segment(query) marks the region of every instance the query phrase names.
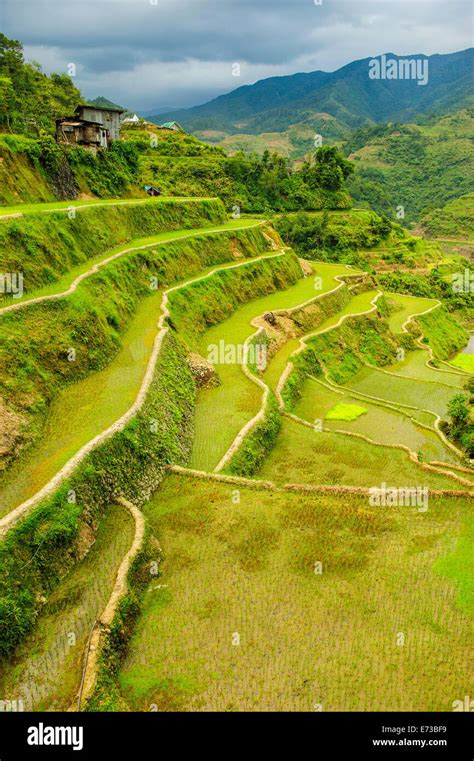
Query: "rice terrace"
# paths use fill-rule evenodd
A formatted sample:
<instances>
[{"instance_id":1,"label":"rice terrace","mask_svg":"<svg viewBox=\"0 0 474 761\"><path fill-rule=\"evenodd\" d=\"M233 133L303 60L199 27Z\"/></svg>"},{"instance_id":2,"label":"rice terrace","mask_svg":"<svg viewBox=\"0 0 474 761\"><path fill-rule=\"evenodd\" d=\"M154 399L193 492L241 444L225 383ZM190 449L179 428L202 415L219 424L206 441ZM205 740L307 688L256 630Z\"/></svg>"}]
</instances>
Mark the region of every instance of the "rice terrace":
<instances>
[{"instance_id":1,"label":"rice terrace","mask_svg":"<svg viewBox=\"0 0 474 761\"><path fill-rule=\"evenodd\" d=\"M474 236L456 216L474 212L474 194L411 227L373 207L350 188L357 163L338 146L325 144L292 168L277 153L227 155L223 148L172 126L160 128L145 119L123 121L119 138L102 151L62 144L59 135L31 136L18 116L17 134L10 122L0 135L0 636L0 697L2 710L46 712L447 711L472 691L474 428L473 322L469 248ZM82 124L62 114L58 129ZM79 96L58 81L73 105Z\"/></svg>"}]
</instances>

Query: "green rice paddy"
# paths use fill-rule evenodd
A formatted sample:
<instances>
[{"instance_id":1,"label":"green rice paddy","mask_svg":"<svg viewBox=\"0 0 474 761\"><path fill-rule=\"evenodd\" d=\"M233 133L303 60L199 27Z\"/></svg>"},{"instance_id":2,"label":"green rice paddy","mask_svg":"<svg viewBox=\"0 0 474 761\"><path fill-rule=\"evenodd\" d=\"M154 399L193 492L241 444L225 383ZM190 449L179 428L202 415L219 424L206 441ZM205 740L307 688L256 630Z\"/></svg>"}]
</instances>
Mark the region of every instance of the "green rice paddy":
<instances>
[{"instance_id":1,"label":"green rice paddy","mask_svg":"<svg viewBox=\"0 0 474 761\"><path fill-rule=\"evenodd\" d=\"M360 400L347 393L343 396L318 380L308 379L303 391L303 396L295 410L296 415L313 424L315 420L321 420L328 430L342 430L363 435L380 444L398 444L407 447L415 453L420 453L424 461L434 460L449 463L459 463L459 459L451 449L445 445L437 433L420 426L407 415L392 409L364 401L364 407L360 407ZM347 409L347 416L334 416L334 411L342 407L341 414ZM353 446L358 446L355 440Z\"/></svg>"},{"instance_id":2,"label":"green rice paddy","mask_svg":"<svg viewBox=\"0 0 474 761\"><path fill-rule=\"evenodd\" d=\"M244 375L240 364L228 364L220 363L216 368L221 382L219 386L200 390L197 401L194 445L189 467L206 470L213 470L232 443L241 429L259 410L262 402L262 390ZM201 336L197 350L202 356L207 357L211 346L217 346L222 340L227 345L242 346L246 339L257 330L250 324L253 319L269 311L277 309L288 309L302 304L322 292L326 292L337 286L334 276L348 273L348 269L342 266L318 263L312 277L308 276L286 290L277 292L253 301L239 309L227 320L213 327ZM314 274L322 278L323 289L314 290ZM290 350L293 344L289 343L285 350ZM275 362L275 357L270 366Z\"/></svg>"},{"instance_id":3,"label":"green rice paddy","mask_svg":"<svg viewBox=\"0 0 474 761\"><path fill-rule=\"evenodd\" d=\"M386 298L390 301L393 309L388 317L388 321L390 329L393 333L398 334L402 332L402 327L409 317L419 314L426 311L431 308L435 307L438 303L435 299L431 299L406 295L389 293L385 293Z\"/></svg>"},{"instance_id":4,"label":"green rice paddy","mask_svg":"<svg viewBox=\"0 0 474 761\"><path fill-rule=\"evenodd\" d=\"M474 354L460 353L453 359L449 363L461 369L466 372L473 373L474 375Z\"/></svg>"},{"instance_id":5,"label":"green rice paddy","mask_svg":"<svg viewBox=\"0 0 474 761\"><path fill-rule=\"evenodd\" d=\"M113 589L118 568L134 537L134 522L129 512L122 507L111 505L103 516L94 545L87 555L61 582L60 586L50 594L40 614L34 630L17 650L10 668L0 673L0 690L3 700L14 700L20 695L25 700L31 699L24 706L24 710L49 711L66 711L70 709L73 698L80 685L84 651L92 626L102 612Z\"/></svg>"},{"instance_id":6,"label":"green rice paddy","mask_svg":"<svg viewBox=\"0 0 474 761\"><path fill-rule=\"evenodd\" d=\"M452 389L461 388L465 385L466 378L463 374L449 371L445 366L439 370L426 364L429 359L429 355L428 351L422 349L418 349L413 351L407 352L404 359L390 366L385 367L384 369L393 373L421 380L435 381L444 385L448 385L454 387Z\"/></svg>"},{"instance_id":7,"label":"green rice paddy","mask_svg":"<svg viewBox=\"0 0 474 761\"><path fill-rule=\"evenodd\" d=\"M284 711L451 710L452 699L465 694L468 685L470 624L464 608L457 601L462 594L465 572L456 549L467 508L459 499L434 500L432 509L422 514L406 508L370 508L364 496L255 492L241 487L237 504L230 485L170 475L144 510L149 526L165 550L161 579L150 586L118 680L122 697L132 711ZM399 646L397 634L405 633L404 647Z\"/></svg>"},{"instance_id":8,"label":"green rice paddy","mask_svg":"<svg viewBox=\"0 0 474 761\"><path fill-rule=\"evenodd\" d=\"M281 430L275 447L271 452L258 474L258 478L272 480L278 483L330 484L335 485L376 486L383 482L396 487L427 486L434 489L444 489L455 490L460 488L459 483L448 477L424 470L410 460L404 451L379 446L342 434L315 430L288 418L283 418ZM359 419L364 421L368 414ZM340 429L342 424L334 426Z\"/></svg>"},{"instance_id":9,"label":"green rice paddy","mask_svg":"<svg viewBox=\"0 0 474 761\"><path fill-rule=\"evenodd\" d=\"M106 367L61 390L52 402L39 443L30 449L3 474L0 484L0 517L38 492L68 461L80 448L119 419L133 404L142 383L158 330L157 326L161 313L162 289L145 298L139 305L126 333L122 336L120 351ZM204 276L216 268L212 266L201 272L199 276ZM225 268L235 266L235 261L219 266Z\"/></svg>"},{"instance_id":10,"label":"green rice paddy","mask_svg":"<svg viewBox=\"0 0 474 761\"><path fill-rule=\"evenodd\" d=\"M345 385L345 389L352 390L396 404L410 406L420 410L427 410L445 419L447 412L447 405L453 395L453 389L440 383L434 383L420 380L415 382L409 378L390 376L378 369L363 367L358 374Z\"/></svg>"},{"instance_id":11,"label":"green rice paddy","mask_svg":"<svg viewBox=\"0 0 474 761\"><path fill-rule=\"evenodd\" d=\"M366 414L367 409L351 402L346 402L342 403L338 403L328 411L325 417L326 421L342 421L351 422L358 419L362 415Z\"/></svg>"}]
</instances>

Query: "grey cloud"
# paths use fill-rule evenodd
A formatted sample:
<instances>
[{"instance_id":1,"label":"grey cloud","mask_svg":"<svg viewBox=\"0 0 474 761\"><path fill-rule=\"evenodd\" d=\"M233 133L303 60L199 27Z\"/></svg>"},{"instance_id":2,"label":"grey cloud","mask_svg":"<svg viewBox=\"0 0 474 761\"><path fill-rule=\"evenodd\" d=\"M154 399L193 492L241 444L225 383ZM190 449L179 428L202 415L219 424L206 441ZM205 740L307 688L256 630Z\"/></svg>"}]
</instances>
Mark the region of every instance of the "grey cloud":
<instances>
[{"instance_id":1,"label":"grey cloud","mask_svg":"<svg viewBox=\"0 0 474 761\"><path fill-rule=\"evenodd\" d=\"M355 59L384 52L415 53L450 52L471 46L469 18L471 0L323 0L321 5L315 5L314 0L156 0L156 6L149 0L84 0L58 3L54 0L3 0L2 27L5 34L23 40L27 53L32 52L47 70L71 61L78 64L78 84L89 97L101 93L137 108L141 107L190 105L261 77L319 68L332 70ZM233 61L242 63L242 78L236 81L226 75Z\"/></svg>"}]
</instances>

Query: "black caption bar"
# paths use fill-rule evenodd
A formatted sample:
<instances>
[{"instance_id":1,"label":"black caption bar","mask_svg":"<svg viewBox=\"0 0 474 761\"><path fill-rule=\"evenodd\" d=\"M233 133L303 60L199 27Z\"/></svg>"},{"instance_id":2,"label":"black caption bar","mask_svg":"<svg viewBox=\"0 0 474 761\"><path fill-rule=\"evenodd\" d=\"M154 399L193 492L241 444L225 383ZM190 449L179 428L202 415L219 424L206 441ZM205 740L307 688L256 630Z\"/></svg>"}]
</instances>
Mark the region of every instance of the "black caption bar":
<instances>
[{"instance_id":1,"label":"black caption bar","mask_svg":"<svg viewBox=\"0 0 474 761\"><path fill-rule=\"evenodd\" d=\"M304 747L312 749L311 758L323 759L344 753L373 758L455 759L461 761L473 759L473 713L313 713L309 714L267 713L190 713L186 714L158 713L93 714L89 713L0 713L0 761L15 761L26 758L101 759L114 757L139 759L151 753L154 757L173 749L173 754L202 752L224 754L230 751L254 754L260 750L267 757L274 750L281 753L285 745L292 749L292 756Z\"/></svg>"}]
</instances>

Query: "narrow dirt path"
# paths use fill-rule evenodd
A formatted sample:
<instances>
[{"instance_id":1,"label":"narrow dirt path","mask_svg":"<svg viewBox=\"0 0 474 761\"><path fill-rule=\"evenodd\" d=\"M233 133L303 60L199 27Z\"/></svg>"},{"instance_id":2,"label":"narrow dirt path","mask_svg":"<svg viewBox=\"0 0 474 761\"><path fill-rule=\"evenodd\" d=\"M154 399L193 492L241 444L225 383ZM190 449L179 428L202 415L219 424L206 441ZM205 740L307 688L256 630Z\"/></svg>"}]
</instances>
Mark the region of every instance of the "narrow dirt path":
<instances>
[{"instance_id":1,"label":"narrow dirt path","mask_svg":"<svg viewBox=\"0 0 474 761\"><path fill-rule=\"evenodd\" d=\"M121 563L118 570L114 587L109 599L102 613L93 628L89 638L84 657L84 667L77 702L77 710L80 711L92 694L97 680L99 668L100 655L115 615L121 601L127 594L127 577L132 563L142 547L145 534L145 520L142 512L134 505L123 498L117 498L116 502L130 512L135 522L135 531L132 543Z\"/></svg>"},{"instance_id":2,"label":"narrow dirt path","mask_svg":"<svg viewBox=\"0 0 474 761\"><path fill-rule=\"evenodd\" d=\"M74 201L53 203L46 202L35 204L25 204L25 210L22 210L21 205L0 207L0 220L25 217L29 214L39 213L44 214L56 212L69 213L71 209L78 211L90 208L109 206L113 206L169 203L177 202L181 203L192 202L207 200L216 200L212 197L182 197L162 196L164 197L152 199L148 198L138 198L126 200L92 200L88 202Z\"/></svg>"},{"instance_id":3,"label":"narrow dirt path","mask_svg":"<svg viewBox=\"0 0 474 761\"><path fill-rule=\"evenodd\" d=\"M203 228L196 232L183 230L182 235L169 238L139 246L132 246L125 248L93 265L89 270L77 276L67 289L51 294L40 296L10 304L0 309L0 317L7 313L18 310L31 305L64 298L74 293L82 282L112 262L129 253L148 249L203 235L209 234L209 235L242 230L265 225L265 220L254 222L237 227L228 225L229 227L223 226L216 228Z\"/></svg>"},{"instance_id":4,"label":"narrow dirt path","mask_svg":"<svg viewBox=\"0 0 474 761\"><path fill-rule=\"evenodd\" d=\"M152 382L155 369L161 348L162 342L169 329L165 322L170 315L168 306L169 296L172 292L182 289L196 282L206 280L221 270L238 268L252 264L257 261L276 258L284 256L286 248L275 254L264 254L249 260L230 265L218 265L205 275L193 278L164 291L161 304L161 315L157 324L158 330L142 383L134 403L126 413L104 431L97 435L80 449L37 493L19 505L0 519L0 541L13 526L43 500L54 493L59 486L67 479L90 452L124 428L142 407Z\"/></svg>"}]
</instances>

